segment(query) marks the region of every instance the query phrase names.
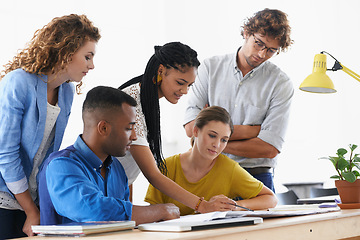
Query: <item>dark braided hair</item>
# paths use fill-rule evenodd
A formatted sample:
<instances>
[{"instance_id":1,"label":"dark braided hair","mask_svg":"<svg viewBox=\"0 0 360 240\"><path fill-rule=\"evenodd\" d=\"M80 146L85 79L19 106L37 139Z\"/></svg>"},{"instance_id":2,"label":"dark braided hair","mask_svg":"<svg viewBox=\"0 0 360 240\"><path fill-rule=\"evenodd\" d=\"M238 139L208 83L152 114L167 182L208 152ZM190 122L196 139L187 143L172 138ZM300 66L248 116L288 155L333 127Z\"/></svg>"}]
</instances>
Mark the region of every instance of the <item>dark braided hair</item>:
<instances>
[{"instance_id":1,"label":"dark braided hair","mask_svg":"<svg viewBox=\"0 0 360 240\"><path fill-rule=\"evenodd\" d=\"M130 80L119 87L119 89L123 89L129 86L137 83L141 83L140 90L140 94L142 110L144 114L147 128L147 138L150 148L160 170L163 174L167 175L167 169L162 152L161 143L160 118L160 112L158 92L158 85L154 84L153 80L156 79L160 64L169 69L173 68L182 72L186 72L187 68L192 67L197 67L201 64L197 58L197 52L192 49L188 46L179 42L171 42L161 46L155 46L155 54L149 59L144 74Z\"/></svg>"}]
</instances>

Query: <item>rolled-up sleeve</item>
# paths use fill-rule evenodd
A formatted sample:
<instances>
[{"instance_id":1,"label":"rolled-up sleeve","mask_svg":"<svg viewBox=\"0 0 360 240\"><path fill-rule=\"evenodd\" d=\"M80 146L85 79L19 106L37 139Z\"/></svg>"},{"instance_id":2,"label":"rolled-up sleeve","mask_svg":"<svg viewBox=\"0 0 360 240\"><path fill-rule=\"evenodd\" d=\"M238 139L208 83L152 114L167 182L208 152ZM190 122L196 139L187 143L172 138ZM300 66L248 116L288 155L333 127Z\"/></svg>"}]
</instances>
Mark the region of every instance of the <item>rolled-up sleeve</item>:
<instances>
[{"instance_id":1,"label":"rolled-up sleeve","mask_svg":"<svg viewBox=\"0 0 360 240\"><path fill-rule=\"evenodd\" d=\"M16 75L12 75L4 78L0 83L0 159L0 173L8 189L15 194L21 193L28 189L27 179L21 162L20 153L21 129L21 123L23 118L27 92L26 89L26 85L20 83L19 81L25 81Z\"/></svg>"},{"instance_id":2,"label":"rolled-up sleeve","mask_svg":"<svg viewBox=\"0 0 360 240\"><path fill-rule=\"evenodd\" d=\"M291 102L294 92L292 82L288 80L286 76L280 76L287 80L282 81L274 91L266 116L261 126L261 130L258 137L264 141L272 145L277 149L281 151L285 136L288 124L289 119Z\"/></svg>"}]
</instances>

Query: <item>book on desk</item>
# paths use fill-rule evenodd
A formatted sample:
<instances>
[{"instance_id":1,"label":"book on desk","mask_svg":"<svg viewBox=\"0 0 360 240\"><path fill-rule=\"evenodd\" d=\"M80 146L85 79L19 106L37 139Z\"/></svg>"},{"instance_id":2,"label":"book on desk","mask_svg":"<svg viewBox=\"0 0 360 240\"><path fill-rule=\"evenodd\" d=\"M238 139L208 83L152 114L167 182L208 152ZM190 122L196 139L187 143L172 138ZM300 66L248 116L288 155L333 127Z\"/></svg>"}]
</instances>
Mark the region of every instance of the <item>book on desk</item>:
<instances>
[{"instance_id":1,"label":"book on desk","mask_svg":"<svg viewBox=\"0 0 360 240\"><path fill-rule=\"evenodd\" d=\"M77 222L64 224L54 225L35 225L31 226L33 232L39 235L48 236L55 236L53 235L62 236L82 236L90 234L99 233L118 231L123 230L132 229L136 226L134 221L95 221L93 222L85 222L79 223Z\"/></svg>"}]
</instances>

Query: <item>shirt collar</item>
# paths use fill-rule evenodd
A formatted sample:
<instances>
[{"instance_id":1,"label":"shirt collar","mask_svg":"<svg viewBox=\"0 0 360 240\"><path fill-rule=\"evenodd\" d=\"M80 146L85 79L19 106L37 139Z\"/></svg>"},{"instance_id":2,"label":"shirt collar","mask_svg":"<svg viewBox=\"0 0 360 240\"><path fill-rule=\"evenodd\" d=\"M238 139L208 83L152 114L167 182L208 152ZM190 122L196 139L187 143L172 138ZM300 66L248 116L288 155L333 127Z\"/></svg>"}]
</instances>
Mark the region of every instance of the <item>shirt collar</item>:
<instances>
[{"instance_id":1,"label":"shirt collar","mask_svg":"<svg viewBox=\"0 0 360 240\"><path fill-rule=\"evenodd\" d=\"M234 55L233 58L233 63L234 75L238 73L241 73L242 74L241 70L238 68L237 63L237 59L238 53L241 48L240 46ZM254 73L260 69L263 68L265 64L268 60L266 60L266 61L260 64L260 65L253 69L249 72L248 71L248 75L249 75L253 73Z\"/></svg>"},{"instance_id":2,"label":"shirt collar","mask_svg":"<svg viewBox=\"0 0 360 240\"><path fill-rule=\"evenodd\" d=\"M74 146L81 154L86 160L88 164L90 164L92 168L99 172L103 165L103 163L99 157L89 148L83 140L82 137L82 135L79 135L75 143L74 142ZM104 164L107 164L107 166L109 169L112 162L113 161L111 156L107 156L109 157L104 161Z\"/></svg>"},{"instance_id":3,"label":"shirt collar","mask_svg":"<svg viewBox=\"0 0 360 240\"><path fill-rule=\"evenodd\" d=\"M232 61L233 63L234 75L238 73L241 73L241 70L238 68L237 63L237 59L238 53L241 48L240 46L237 51L235 53L233 57L233 61Z\"/></svg>"},{"instance_id":4,"label":"shirt collar","mask_svg":"<svg viewBox=\"0 0 360 240\"><path fill-rule=\"evenodd\" d=\"M113 161L111 156L109 155L105 160L101 166L100 167L101 169L104 165L104 167L109 168L110 168L111 165Z\"/></svg>"}]
</instances>

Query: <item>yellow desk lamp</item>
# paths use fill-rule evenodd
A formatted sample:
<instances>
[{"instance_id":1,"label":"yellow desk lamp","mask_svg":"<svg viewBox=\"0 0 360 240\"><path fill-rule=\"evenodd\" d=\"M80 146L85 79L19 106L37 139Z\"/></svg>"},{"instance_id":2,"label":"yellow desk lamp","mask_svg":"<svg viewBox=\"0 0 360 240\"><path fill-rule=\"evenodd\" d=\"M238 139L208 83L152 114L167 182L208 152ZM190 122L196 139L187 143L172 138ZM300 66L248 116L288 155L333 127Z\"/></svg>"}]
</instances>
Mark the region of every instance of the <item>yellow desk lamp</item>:
<instances>
[{"instance_id":1,"label":"yellow desk lamp","mask_svg":"<svg viewBox=\"0 0 360 240\"><path fill-rule=\"evenodd\" d=\"M333 71L342 70L360 82L360 76L351 70L346 67L342 64L330 54L324 51L323 50L320 54L316 54L314 58L313 72L303 81L299 88L304 91L308 92L319 93L332 93L336 92L334 85L330 78L326 74L326 70ZM330 56L335 60L335 64L331 69L327 69L326 62L326 56L324 53L328 54Z\"/></svg>"}]
</instances>

